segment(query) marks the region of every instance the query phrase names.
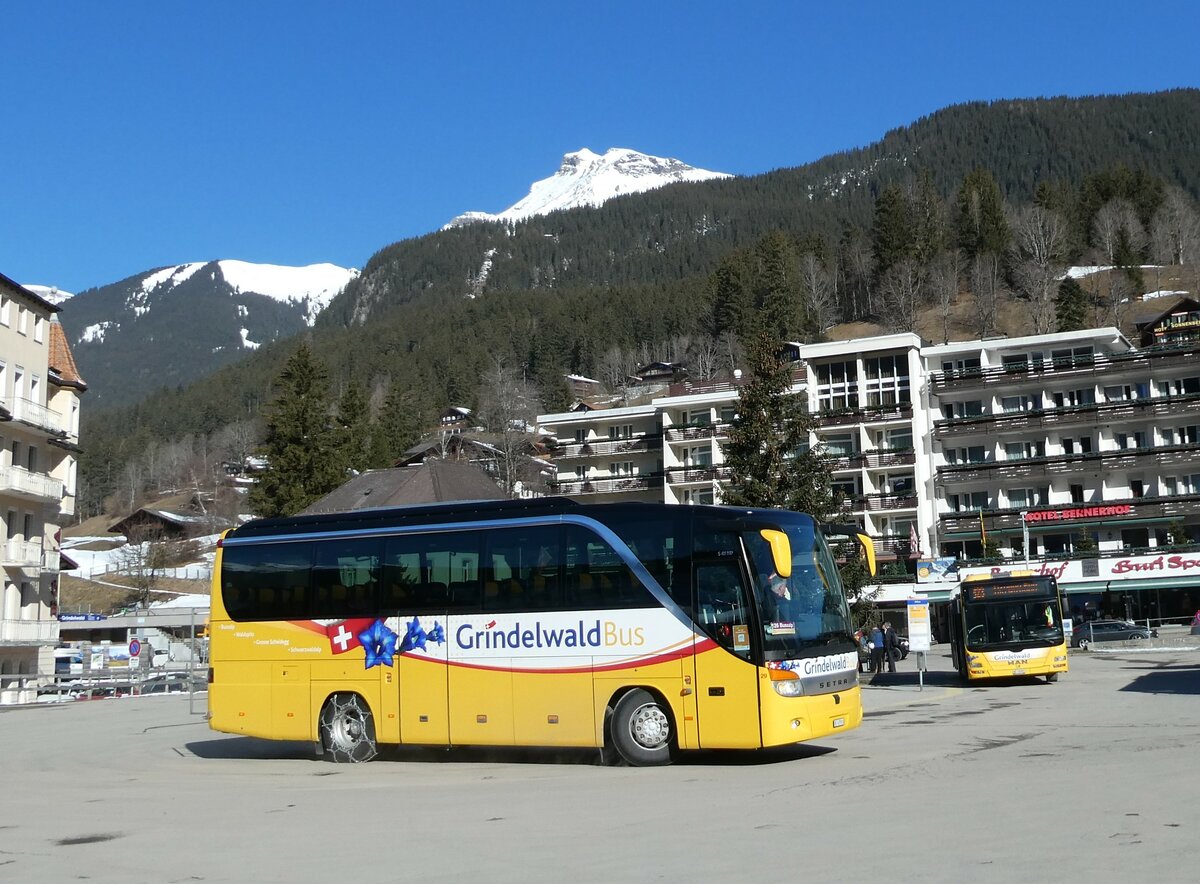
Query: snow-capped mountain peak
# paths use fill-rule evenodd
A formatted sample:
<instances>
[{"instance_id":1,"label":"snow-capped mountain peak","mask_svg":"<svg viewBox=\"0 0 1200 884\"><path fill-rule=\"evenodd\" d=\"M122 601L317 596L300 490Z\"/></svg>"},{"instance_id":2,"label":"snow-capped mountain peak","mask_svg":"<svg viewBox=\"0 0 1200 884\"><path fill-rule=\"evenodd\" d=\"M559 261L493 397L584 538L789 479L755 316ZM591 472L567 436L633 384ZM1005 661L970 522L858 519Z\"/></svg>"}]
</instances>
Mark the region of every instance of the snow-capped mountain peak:
<instances>
[{"instance_id":1,"label":"snow-capped mountain peak","mask_svg":"<svg viewBox=\"0 0 1200 884\"><path fill-rule=\"evenodd\" d=\"M503 221L512 222L561 210L585 206L597 207L613 197L651 190L671 183L702 181L717 178L732 177L727 174L695 168L675 159L650 156L630 149L611 148L601 155L584 148L565 155L558 171L552 176L534 183L526 197L501 213L468 212L458 216L446 225L444 229L480 221Z\"/></svg>"}]
</instances>

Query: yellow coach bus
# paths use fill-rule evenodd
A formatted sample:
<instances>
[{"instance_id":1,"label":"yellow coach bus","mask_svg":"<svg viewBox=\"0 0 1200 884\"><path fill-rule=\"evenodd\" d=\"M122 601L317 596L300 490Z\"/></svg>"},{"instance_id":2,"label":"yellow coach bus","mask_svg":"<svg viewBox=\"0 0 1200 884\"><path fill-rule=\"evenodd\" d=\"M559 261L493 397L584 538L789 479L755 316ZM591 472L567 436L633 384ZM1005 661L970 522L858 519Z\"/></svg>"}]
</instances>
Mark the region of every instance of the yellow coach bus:
<instances>
[{"instance_id":1,"label":"yellow coach bus","mask_svg":"<svg viewBox=\"0 0 1200 884\"><path fill-rule=\"evenodd\" d=\"M311 741L333 761L367 761L385 744L440 746L599 746L634 765L666 764L678 749L773 747L827 736L859 726L862 712L851 618L837 569L820 527L807 515L783 511L635 503L584 506L568 499L545 499L394 508L253 521L224 535L215 564L210 634L209 721L214 730L271 739ZM870 540L860 537L873 567Z\"/></svg>"},{"instance_id":2,"label":"yellow coach bus","mask_svg":"<svg viewBox=\"0 0 1200 884\"><path fill-rule=\"evenodd\" d=\"M955 667L966 681L1011 676L1043 676L1052 683L1069 667L1059 588L1054 577L1018 572L1012 575L992 577L986 575L967 577L950 599L950 622L952 653Z\"/></svg>"}]
</instances>

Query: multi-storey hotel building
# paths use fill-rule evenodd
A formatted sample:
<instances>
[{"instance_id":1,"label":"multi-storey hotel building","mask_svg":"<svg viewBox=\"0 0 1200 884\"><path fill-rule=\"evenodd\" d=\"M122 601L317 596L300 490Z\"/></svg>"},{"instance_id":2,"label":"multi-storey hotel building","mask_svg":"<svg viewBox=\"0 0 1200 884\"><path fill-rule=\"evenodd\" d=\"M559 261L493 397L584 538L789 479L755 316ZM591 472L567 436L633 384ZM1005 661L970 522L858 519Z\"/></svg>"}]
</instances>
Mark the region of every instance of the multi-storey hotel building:
<instances>
[{"instance_id":1,"label":"multi-storey hotel building","mask_svg":"<svg viewBox=\"0 0 1200 884\"><path fill-rule=\"evenodd\" d=\"M917 559L955 557L961 572L1027 567L1058 575L1077 614L1167 619L1193 614L1200 605L1200 311L1188 302L1145 326L1136 345L1114 328L930 346L908 334L808 345L788 344L795 365L793 393L803 393L816 422L811 441L829 453L844 512L875 537L886 576L879 601L898 604L914 594L944 600L952 584L917 582ZM642 405L542 415L539 421L559 438L557 492L589 500L643 499L682 503L720 502L726 472L721 448L736 410L740 377L723 384L678 384Z\"/></svg>"},{"instance_id":2,"label":"multi-storey hotel building","mask_svg":"<svg viewBox=\"0 0 1200 884\"><path fill-rule=\"evenodd\" d=\"M0 704L32 701L42 680L53 674L53 649L58 640L57 595L60 560L58 528L74 514L80 395L87 387L80 378L61 326L53 317L59 308L0 274L0 513L4 542L0 549L3 583L0 589Z\"/></svg>"}]
</instances>

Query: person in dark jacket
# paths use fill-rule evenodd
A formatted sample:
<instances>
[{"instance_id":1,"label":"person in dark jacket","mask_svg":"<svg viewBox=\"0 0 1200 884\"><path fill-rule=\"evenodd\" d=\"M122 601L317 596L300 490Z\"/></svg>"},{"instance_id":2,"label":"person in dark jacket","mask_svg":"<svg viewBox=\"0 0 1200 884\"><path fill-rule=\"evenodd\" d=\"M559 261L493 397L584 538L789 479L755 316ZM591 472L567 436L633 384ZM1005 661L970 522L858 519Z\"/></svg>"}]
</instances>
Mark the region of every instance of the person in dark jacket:
<instances>
[{"instance_id":1,"label":"person in dark jacket","mask_svg":"<svg viewBox=\"0 0 1200 884\"><path fill-rule=\"evenodd\" d=\"M883 637L884 655L886 659L888 667L888 672L892 673L896 672L895 662L901 655L899 639L890 622L883 623Z\"/></svg>"},{"instance_id":2,"label":"person in dark jacket","mask_svg":"<svg viewBox=\"0 0 1200 884\"><path fill-rule=\"evenodd\" d=\"M883 661L884 657L884 644L885 638L884 633L879 624L872 628L870 635L870 666L871 672L877 674L882 672Z\"/></svg>"}]
</instances>

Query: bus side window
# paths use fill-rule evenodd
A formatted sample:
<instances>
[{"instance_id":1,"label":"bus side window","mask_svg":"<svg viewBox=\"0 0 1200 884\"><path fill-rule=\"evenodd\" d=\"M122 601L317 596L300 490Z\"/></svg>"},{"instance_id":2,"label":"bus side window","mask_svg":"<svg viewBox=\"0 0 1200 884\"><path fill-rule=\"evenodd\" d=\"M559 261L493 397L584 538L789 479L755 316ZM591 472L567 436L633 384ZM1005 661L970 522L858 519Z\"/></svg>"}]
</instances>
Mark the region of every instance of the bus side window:
<instances>
[{"instance_id":1,"label":"bus side window","mask_svg":"<svg viewBox=\"0 0 1200 884\"><path fill-rule=\"evenodd\" d=\"M709 636L718 644L730 651L734 650L734 626L748 626L749 616L740 569L732 561L712 564L697 564L695 570L697 593L696 609L698 622ZM743 656L749 655L749 648L736 652Z\"/></svg>"}]
</instances>

